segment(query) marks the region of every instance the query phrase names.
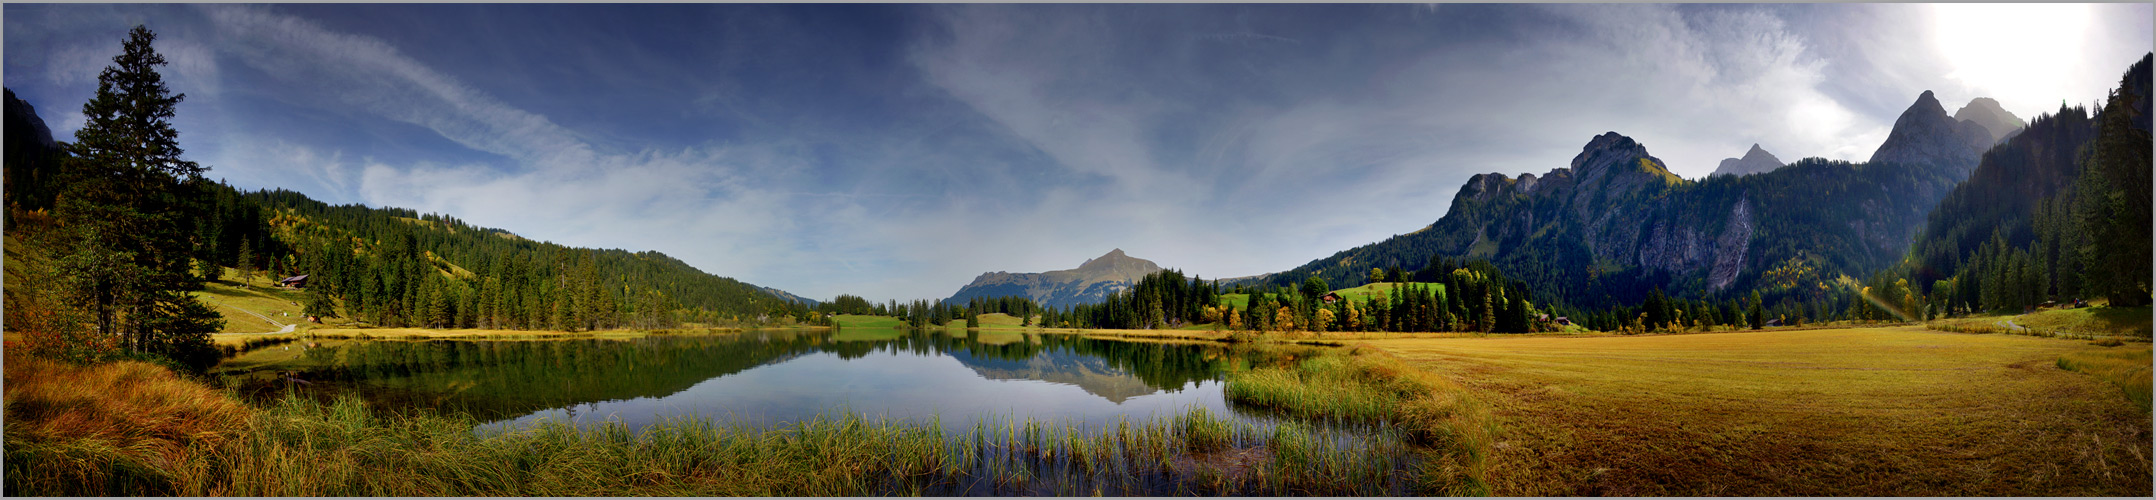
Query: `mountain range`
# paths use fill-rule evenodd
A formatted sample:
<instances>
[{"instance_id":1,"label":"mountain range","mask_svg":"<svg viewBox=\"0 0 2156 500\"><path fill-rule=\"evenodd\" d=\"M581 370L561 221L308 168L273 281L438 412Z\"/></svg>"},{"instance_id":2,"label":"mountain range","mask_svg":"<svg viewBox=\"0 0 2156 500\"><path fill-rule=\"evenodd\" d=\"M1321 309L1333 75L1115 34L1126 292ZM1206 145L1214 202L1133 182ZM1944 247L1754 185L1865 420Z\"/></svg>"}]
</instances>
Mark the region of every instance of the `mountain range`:
<instances>
[{"instance_id":1,"label":"mountain range","mask_svg":"<svg viewBox=\"0 0 2156 500\"><path fill-rule=\"evenodd\" d=\"M943 301L952 304L963 304L974 298L992 298L1010 296L1026 297L1043 306L1060 307L1101 302L1110 294L1128 287L1142 276L1162 270L1160 266L1148 260L1131 257L1118 248L1096 258L1088 260L1076 268L1035 273L986 272Z\"/></svg>"},{"instance_id":2,"label":"mountain range","mask_svg":"<svg viewBox=\"0 0 2156 500\"><path fill-rule=\"evenodd\" d=\"M1999 138L1985 124L2013 117L1987 99L1964 108L1970 119L1952 118L1928 90L1899 116L1888 137L1865 164L1809 158L1753 175L1714 175L1696 182L1674 175L1640 143L1615 131L1595 136L1567 166L1539 175L1476 174L1461 187L1445 215L1425 229L1336 253L1290 270L1253 279L1267 284L1288 285L1314 275L1340 286L1364 282L1370 268L1397 266L1413 271L1438 258L1487 259L1510 275L1578 306L1636 303L1655 287L1685 296L1707 296L1746 288L1767 270L1796 259L1828 275L1862 276L1897 262L1935 204L1976 166L1979 155ZM1725 173L1746 172L1780 162L1756 146Z\"/></svg>"}]
</instances>

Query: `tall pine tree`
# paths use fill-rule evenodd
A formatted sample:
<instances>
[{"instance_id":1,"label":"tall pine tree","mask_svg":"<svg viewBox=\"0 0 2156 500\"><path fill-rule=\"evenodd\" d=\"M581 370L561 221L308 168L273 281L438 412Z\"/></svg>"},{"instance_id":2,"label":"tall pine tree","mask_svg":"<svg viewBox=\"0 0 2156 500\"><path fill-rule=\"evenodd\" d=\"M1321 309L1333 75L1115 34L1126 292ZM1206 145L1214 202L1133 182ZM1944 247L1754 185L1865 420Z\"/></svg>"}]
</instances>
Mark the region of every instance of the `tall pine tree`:
<instances>
[{"instance_id":1,"label":"tall pine tree","mask_svg":"<svg viewBox=\"0 0 2156 500\"><path fill-rule=\"evenodd\" d=\"M92 317L99 333L123 336L130 350L165 357L200 370L217 360L207 334L223 328L219 316L187 293L200 288L199 277L190 272L196 214L202 211L203 166L182 159L176 131L169 123L184 95L171 93L155 68L167 63L151 46L156 35L139 24L129 34L121 53L100 73L97 94L82 109L86 124L76 132L73 169L55 212L68 230L67 252L61 259L62 286Z\"/></svg>"}]
</instances>

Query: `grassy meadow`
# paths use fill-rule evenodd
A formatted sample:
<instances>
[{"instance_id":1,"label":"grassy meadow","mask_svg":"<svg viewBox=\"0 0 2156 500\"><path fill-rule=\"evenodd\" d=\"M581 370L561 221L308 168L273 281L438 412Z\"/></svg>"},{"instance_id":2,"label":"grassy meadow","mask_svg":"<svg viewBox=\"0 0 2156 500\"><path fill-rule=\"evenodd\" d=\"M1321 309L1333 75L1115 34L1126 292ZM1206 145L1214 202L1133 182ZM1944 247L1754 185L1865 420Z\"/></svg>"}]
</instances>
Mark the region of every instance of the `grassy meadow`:
<instances>
[{"instance_id":1,"label":"grassy meadow","mask_svg":"<svg viewBox=\"0 0 2156 500\"><path fill-rule=\"evenodd\" d=\"M1491 447L1490 486L1497 495L1788 495L2147 496L2150 492L2150 414L2146 404L2149 351L2146 343L2107 347L2084 341L2021 336L1956 334L1907 326L1629 337L1403 339L1370 341L1366 344L1394 353L1412 366L1456 380L1493 407L1504 433ZM2139 404L2125 394L2142 393Z\"/></svg>"},{"instance_id":2,"label":"grassy meadow","mask_svg":"<svg viewBox=\"0 0 2156 500\"><path fill-rule=\"evenodd\" d=\"M82 367L14 355L6 359L6 494L80 495L486 495L1159 495L1775 495L2147 496L2150 492L2150 345L2144 341L1947 332L1911 325L1627 336L1599 334L1348 333L1022 329L1014 316L991 313L972 334L989 343L1016 342L1037 334L1071 334L1149 342L1232 342L1225 396L1238 405L1275 412L1298 421L1263 431L1194 412L1114 429L1079 429L1057 423L982 420L969 435L943 435L930 423L878 420L842 414L781 427L755 428L684 418L642 430L542 424L479 436L461 415L381 413L356 400L322 403L297 397L258 407L150 364L123 362ZM302 351L278 342L461 338L520 339L627 337L685 332L554 332L316 327L297 334L217 334L235 353L228 363L272 363ZM2056 329L2147 330L2147 313L2097 308L1954 320ZM907 334L896 318L840 315L832 340L887 340ZM1315 420L1363 427L1381 438L1355 446ZM280 290L231 299L265 309Z\"/></svg>"},{"instance_id":3,"label":"grassy meadow","mask_svg":"<svg viewBox=\"0 0 2156 500\"><path fill-rule=\"evenodd\" d=\"M244 281L251 284L244 285L237 270L226 268L223 279L205 284L204 289L193 293L202 302L218 312L227 321L223 333L262 333L279 331L282 324L296 324L303 328L315 326L306 321L302 304L304 293L299 290L276 288L274 280L258 276Z\"/></svg>"}]
</instances>

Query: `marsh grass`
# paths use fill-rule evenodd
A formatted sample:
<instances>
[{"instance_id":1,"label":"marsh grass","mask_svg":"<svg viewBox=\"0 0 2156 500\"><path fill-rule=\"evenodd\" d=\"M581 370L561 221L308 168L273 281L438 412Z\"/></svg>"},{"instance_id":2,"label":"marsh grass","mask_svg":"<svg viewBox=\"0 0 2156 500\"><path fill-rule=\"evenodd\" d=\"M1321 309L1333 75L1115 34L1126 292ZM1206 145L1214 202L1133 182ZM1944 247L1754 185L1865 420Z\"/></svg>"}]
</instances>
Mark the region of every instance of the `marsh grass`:
<instances>
[{"instance_id":1,"label":"marsh grass","mask_svg":"<svg viewBox=\"0 0 2156 500\"><path fill-rule=\"evenodd\" d=\"M1408 443L1419 446L1418 492L1448 495L1488 495L1485 479L1487 451L1499 433L1487 407L1467 394L1465 389L1448 379L1412 367L1384 351L1363 347L1341 349L1307 350L1231 372L1224 393L1236 403L1275 410L1295 417L1372 425L1400 431ZM1294 429L1275 431L1275 440L1287 439L1283 449L1300 450ZM1334 472L1344 473L1364 467L1352 464L1354 456L1316 463L1345 468ZM1308 473L1314 469L1290 468L1279 471L1290 474ZM1309 455L1291 455L1287 458L1299 460Z\"/></svg>"},{"instance_id":2,"label":"marsh grass","mask_svg":"<svg viewBox=\"0 0 2156 500\"><path fill-rule=\"evenodd\" d=\"M290 394L256 409L158 367L129 362L80 368L44 362L8 361L5 493L12 495L354 496L659 496L1068 495L1226 494L1399 495L1414 492L1422 469L1400 444L1398 432L1361 433L1293 427L1285 433L1213 415L1202 409L1099 429L1063 422L987 416L952 433L936 420L921 422L834 412L774 427L679 416L636 430L614 421L584 426L554 420L506 428L484 427L467 415L426 412L380 414L352 396L327 402ZM1270 443L1282 435L1293 441L1291 452L1274 452Z\"/></svg>"},{"instance_id":3,"label":"marsh grass","mask_svg":"<svg viewBox=\"0 0 2156 500\"><path fill-rule=\"evenodd\" d=\"M9 356L5 361L5 494L16 495L39 491L35 486L26 491L19 485L69 485L90 490L165 495L182 493L173 486L185 476L185 465L200 461L202 453L239 436L253 411L218 391L172 375L166 368L147 363L129 361L83 366L24 356Z\"/></svg>"}]
</instances>

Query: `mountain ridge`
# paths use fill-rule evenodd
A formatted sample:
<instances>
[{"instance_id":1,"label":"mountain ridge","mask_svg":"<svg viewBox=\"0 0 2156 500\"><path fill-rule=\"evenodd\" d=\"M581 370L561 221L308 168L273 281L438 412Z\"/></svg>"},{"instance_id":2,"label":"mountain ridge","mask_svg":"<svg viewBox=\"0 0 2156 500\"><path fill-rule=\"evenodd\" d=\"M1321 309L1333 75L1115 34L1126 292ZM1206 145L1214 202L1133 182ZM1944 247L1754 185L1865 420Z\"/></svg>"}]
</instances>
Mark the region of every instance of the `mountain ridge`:
<instances>
[{"instance_id":1,"label":"mountain ridge","mask_svg":"<svg viewBox=\"0 0 2156 500\"><path fill-rule=\"evenodd\" d=\"M1060 307L1101 302L1110 294L1128 287L1143 276L1164 269L1152 261L1128 256L1118 247L1099 257L1087 260L1076 268L1035 273L986 272L945 299L944 303L961 304L973 298L991 298L1009 296L1024 296L1043 306Z\"/></svg>"},{"instance_id":2,"label":"mountain ridge","mask_svg":"<svg viewBox=\"0 0 2156 500\"><path fill-rule=\"evenodd\" d=\"M1988 141L1990 134L1974 122L1954 122L1927 90L1908 108L1874 156L1888 161L1858 164L1809 157L1765 173L1740 176L1716 175L1694 182L1675 177L1637 141L1612 131L1591 139L1567 167L1513 178L1500 173L1475 174L1458 190L1448 211L1427 229L1360 246L1255 280L1268 285L1291 285L1316 275L1339 287L1365 283L1370 268L1398 266L1412 272L1440 259L1487 259L1507 274L1565 302L1585 306L1640 302L1655 287L1681 296L1711 296L1755 283L1768 269L1795 260L1808 262L1823 274L1862 276L1897 261L1931 207L1974 166L1979 138Z\"/></svg>"}]
</instances>

